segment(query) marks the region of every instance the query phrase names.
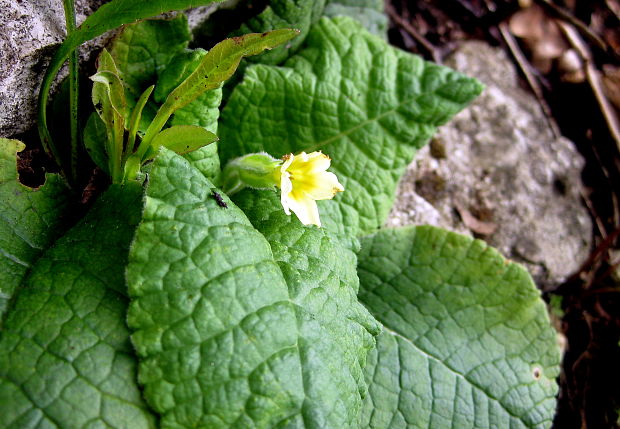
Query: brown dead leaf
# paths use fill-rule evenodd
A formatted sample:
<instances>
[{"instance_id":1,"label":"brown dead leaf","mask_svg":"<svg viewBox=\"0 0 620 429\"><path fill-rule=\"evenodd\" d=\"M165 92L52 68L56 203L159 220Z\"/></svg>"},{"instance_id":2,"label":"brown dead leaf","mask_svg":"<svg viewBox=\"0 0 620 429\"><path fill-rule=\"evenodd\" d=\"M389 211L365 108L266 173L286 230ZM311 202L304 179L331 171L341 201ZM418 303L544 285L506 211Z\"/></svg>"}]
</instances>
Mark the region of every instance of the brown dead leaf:
<instances>
[{"instance_id":1,"label":"brown dead leaf","mask_svg":"<svg viewBox=\"0 0 620 429\"><path fill-rule=\"evenodd\" d=\"M469 229L475 233L482 235L489 235L496 231L498 225L492 222L484 221L477 218L468 210L457 203L456 208L465 226Z\"/></svg>"},{"instance_id":2,"label":"brown dead leaf","mask_svg":"<svg viewBox=\"0 0 620 429\"><path fill-rule=\"evenodd\" d=\"M586 78L583 60L582 59L575 49L572 48L565 51L559 58L557 62L558 69L561 74L561 80L565 82L574 83L580 83L585 82Z\"/></svg>"},{"instance_id":3,"label":"brown dead leaf","mask_svg":"<svg viewBox=\"0 0 620 429\"><path fill-rule=\"evenodd\" d=\"M531 53L531 64L544 74L550 72L555 59L559 58L568 48L568 46L555 20L548 16L543 8L536 4L532 4L530 7L522 9L516 13L510 18L509 25L510 31L516 36L522 39L529 49Z\"/></svg>"}]
</instances>

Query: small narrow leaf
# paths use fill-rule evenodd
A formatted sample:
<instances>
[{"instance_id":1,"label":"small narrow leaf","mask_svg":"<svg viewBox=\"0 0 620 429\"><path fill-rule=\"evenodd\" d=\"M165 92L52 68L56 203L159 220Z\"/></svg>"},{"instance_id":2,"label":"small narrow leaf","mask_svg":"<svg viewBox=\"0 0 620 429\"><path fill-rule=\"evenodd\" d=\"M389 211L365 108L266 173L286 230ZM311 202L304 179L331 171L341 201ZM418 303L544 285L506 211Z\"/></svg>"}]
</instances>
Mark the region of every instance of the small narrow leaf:
<instances>
[{"instance_id":1,"label":"small narrow leaf","mask_svg":"<svg viewBox=\"0 0 620 429\"><path fill-rule=\"evenodd\" d=\"M154 89L154 85L151 85L141 94L133 109L129 120L128 135L127 147L125 149L125 156L129 155L133 153L137 134L139 129L140 122L142 118L142 113L144 108L147 103L150 96Z\"/></svg>"},{"instance_id":2,"label":"small narrow leaf","mask_svg":"<svg viewBox=\"0 0 620 429\"><path fill-rule=\"evenodd\" d=\"M171 126L178 125L194 125L202 127L211 132L217 133L218 121L220 111L219 107L222 99L222 88L217 88L205 92L188 104L175 112L169 123ZM207 52L201 49L187 50L175 55L166 68L161 74L157 84L157 90L153 97L159 102L164 102L170 92L191 74L198 66L201 60ZM215 180L219 174L220 167L217 144L212 144L183 155L187 160L210 180Z\"/></svg>"},{"instance_id":3,"label":"small narrow leaf","mask_svg":"<svg viewBox=\"0 0 620 429\"><path fill-rule=\"evenodd\" d=\"M161 145L179 154L186 154L214 142L218 140L217 136L201 127L190 125L178 125L165 129L153 138L152 148L154 148L153 157Z\"/></svg>"},{"instance_id":4,"label":"small narrow leaf","mask_svg":"<svg viewBox=\"0 0 620 429\"><path fill-rule=\"evenodd\" d=\"M124 137L125 125L129 115L126 102L124 88L113 59L105 48L98 58L98 72L90 78L93 80L92 99L96 111L106 126L106 134L105 149L108 161L108 171L114 183L118 183L122 177L121 165L124 146Z\"/></svg>"},{"instance_id":5,"label":"small narrow leaf","mask_svg":"<svg viewBox=\"0 0 620 429\"><path fill-rule=\"evenodd\" d=\"M245 57L255 55L286 42L299 34L299 30L285 29L261 33L248 34L224 40L213 47L202 59L200 64L190 76L174 90L170 94L166 102L172 110L176 110L186 105L205 91L217 88L235 72L241 59Z\"/></svg>"},{"instance_id":6,"label":"small narrow leaf","mask_svg":"<svg viewBox=\"0 0 620 429\"><path fill-rule=\"evenodd\" d=\"M127 106L124 94L123 86L119 76L109 71L101 71L90 77L95 84L100 84L99 88L103 89L103 91L93 91L93 102L95 103L95 107L107 104L115 111L116 115L122 119L124 124L127 113ZM100 109L96 109L102 118L105 116L101 111L102 107Z\"/></svg>"},{"instance_id":7,"label":"small narrow leaf","mask_svg":"<svg viewBox=\"0 0 620 429\"><path fill-rule=\"evenodd\" d=\"M212 132L217 132L217 121L219 117L219 107L222 97L222 90L218 87L202 94L193 101L175 112L171 122L172 125L196 125L201 126ZM186 50L174 56L167 67L162 73L158 81L154 97L157 102L163 103L171 92L193 73L199 66L207 51L203 49L197 49L193 50Z\"/></svg>"},{"instance_id":8,"label":"small narrow leaf","mask_svg":"<svg viewBox=\"0 0 620 429\"><path fill-rule=\"evenodd\" d=\"M433 227L410 227L384 230L363 239L359 257L360 299L384 326L377 343L377 351L371 352L366 373L369 384L369 394L364 409L363 427L372 428L550 428L555 411L560 357L555 332L550 323L544 302L524 267L506 260L496 251L481 241Z\"/></svg>"},{"instance_id":9,"label":"small narrow leaf","mask_svg":"<svg viewBox=\"0 0 620 429\"><path fill-rule=\"evenodd\" d=\"M9 301L20 284L24 276L38 258L65 230L65 221L70 207L71 195L62 178L55 174L47 174L45 184L35 190L23 185L18 180L16 154L26 148L24 144L16 140L0 138L0 326Z\"/></svg>"},{"instance_id":10,"label":"small narrow leaf","mask_svg":"<svg viewBox=\"0 0 620 429\"><path fill-rule=\"evenodd\" d=\"M97 202L86 217L59 240L33 266L8 315L0 340L0 414L3 428L78 428L107 427L145 429L154 428L156 422L143 401L136 380L136 361L125 324L126 305L124 273L129 245L140 217L142 188L137 183L122 187L113 185Z\"/></svg>"},{"instance_id":11,"label":"small narrow leaf","mask_svg":"<svg viewBox=\"0 0 620 429\"><path fill-rule=\"evenodd\" d=\"M107 174L109 175L109 159L106 152L107 132L106 126L105 124L97 112L93 112L89 117L84 128L83 141L86 149L93 162Z\"/></svg>"}]
</instances>

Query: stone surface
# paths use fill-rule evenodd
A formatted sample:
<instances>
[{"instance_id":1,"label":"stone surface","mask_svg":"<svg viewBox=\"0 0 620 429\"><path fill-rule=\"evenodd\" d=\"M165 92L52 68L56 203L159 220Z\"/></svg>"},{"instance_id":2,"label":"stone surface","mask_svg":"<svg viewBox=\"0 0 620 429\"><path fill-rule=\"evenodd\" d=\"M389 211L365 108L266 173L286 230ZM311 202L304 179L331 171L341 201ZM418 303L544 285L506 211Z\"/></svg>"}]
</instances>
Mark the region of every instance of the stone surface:
<instances>
[{"instance_id":1,"label":"stone surface","mask_svg":"<svg viewBox=\"0 0 620 429\"><path fill-rule=\"evenodd\" d=\"M10 137L23 132L32 127L35 121L38 90L47 65L55 48L66 36L62 1L53 0L19 1L0 0L0 19L5 25L0 35L0 137ZM103 3L103 0L77 0L76 5L76 21L80 23ZM91 49L82 51L82 59L86 58Z\"/></svg>"},{"instance_id":2,"label":"stone surface","mask_svg":"<svg viewBox=\"0 0 620 429\"><path fill-rule=\"evenodd\" d=\"M555 139L536 100L518 87L516 71L504 52L480 42L467 42L448 60L448 65L485 83L488 87L475 103L441 128L432 143L419 153L400 184L397 202L386 225L431 224L464 233L474 234L497 248L507 257L526 265L539 285L544 288L559 283L575 272L588 255L591 247L591 219L580 197L582 185L580 176L584 161L571 142L563 138Z\"/></svg>"},{"instance_id":3,"label":"stone surface","mask_svg":"<svg viewBox=\"0 0 620 429\"><path fill-rule=\"evenodd\" d=\"M0 0L0 21L5 26L0 33L0 137L12 137L33 127L35 123L38 91L46 68L56 47L66 36L62 0L26 0L18 1ZM76 18L78 25L89 15L101 6L107 0L76 0ZM84 45L80 51L80 61L82 65L107 42L114 33L109 33ZM188 12L190 25L196 25L211 11L212 7L200 7Z\"/></svg>"}]
</instances>

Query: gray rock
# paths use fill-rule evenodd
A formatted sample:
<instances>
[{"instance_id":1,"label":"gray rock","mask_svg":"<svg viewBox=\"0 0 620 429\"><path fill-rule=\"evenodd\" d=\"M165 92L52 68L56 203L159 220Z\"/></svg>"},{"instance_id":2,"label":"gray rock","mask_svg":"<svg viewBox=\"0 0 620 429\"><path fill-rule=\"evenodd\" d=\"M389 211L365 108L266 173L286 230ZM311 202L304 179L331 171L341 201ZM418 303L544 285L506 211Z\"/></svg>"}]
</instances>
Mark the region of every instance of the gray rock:
<instances>
[{"instance_id":1,"label":"gray rock","mask_svg":"<svg viewBox=\"0 0 620 429\"><path fill-rule=\"evenodd\" d=\"M6 137L21 133L32 127L35 123L38 91L43 75L53 52L66 35L62 2L49 0L16 2L5 0L0 0L0 19L5 26L0 35L0 107L0 136ZM77 0L76 5L76 17L78 24L102 4L104 0ZM82 51L83 61L92 49Z\"/></svg>"},{"instance_id":2,"label":"gray rock","mask_svg":"<svg viewBox=\"0 0 620 429\"><path fill-rule=\"evenodd\" d=\"M18 1L0 0L0 21L5 26L0 33L0 137L10 137L24 132L35 125L38 92L44 74L50 59L58 45L66 37L64 13L62 3L58 0L30 0ZM107 0L76 0L76 18L78 25ZM115 33L111 32L85 44L80 50L80 62L88 61L91 55L99 50ZM190 25L196 26L214 8L211 6L195 8L188 13Z\"/></svg>"},{"instance_id":3,"label":"gray rock","mask_svg":"<svg viewBox=\"0 0 620 429\"><path fill-rule=\"evenodd\" d=\"M497 248L507 257L525 265L542 288L560 283L576 271L589 254L592 240L591 219L581 200L582 185L580 176L584 161L571 142L563 138L555 139L536 100L518 87L516 70L503 52L480 42L470 42L463 45L448 61L448 65L485 83L488 87L474 103L441 128L429 146L419 153L401 182L396 203L386 225L430 224L478 236Z\"/></svg>"}]
</instances>

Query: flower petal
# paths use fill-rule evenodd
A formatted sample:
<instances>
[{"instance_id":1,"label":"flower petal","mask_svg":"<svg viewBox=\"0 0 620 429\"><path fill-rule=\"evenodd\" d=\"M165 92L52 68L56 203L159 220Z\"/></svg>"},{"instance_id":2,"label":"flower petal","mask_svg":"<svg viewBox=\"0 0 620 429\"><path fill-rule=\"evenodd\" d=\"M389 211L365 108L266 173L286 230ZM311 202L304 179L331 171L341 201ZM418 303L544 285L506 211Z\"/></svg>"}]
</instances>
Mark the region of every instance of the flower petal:
<instances>
[{"instance_id":1,"label":"flower petal","mask_svg":"<svg viewBox=\"0 0 620 429\"><path fill-rule=\"evenodd\" d=\"M319 151L308 154L303 152L297 156L288 169L293 175L313 175L327 170L331 163L331 159L326 155Z\"/></svg>"},{"instance_id":2,"label":"flower petal","mask_svg":"<svg viewBox=\"0 0 620 429\"><path fill-rule=\"evenodd\" d=\"M290 215L289 203L290 199L290 195L293 190L293 185L290 179L290 175L287 171L282 171L280 184L281 192L281 203L283 207L286 214Z\"/></svg>"},{"instance_id":3,"label":"flower petal","mask_svg":"<svg viewBox=\"0 0 620 429\"><path fill-rule=\"evenodd\" d=\"M299 198L288 198L288 204L290 208L296 215L303 225L308 225L313 224L320 227L321 225L319 216L318 207L315 201L307 196Z\"/></svg>"},{"instance_id":4,"label":"flower petal","mask_svg":"<svg viewBox=\"0 0 620 429\"><path fill-rule=\"evenodd\" d=\"M314 181L312 188L306 190L307 195L315 200L332 199L336 193L344 191L344 187L340 184L336 175L330 172L322 172L317 180Z\"/></svg>"}]
</instances>

